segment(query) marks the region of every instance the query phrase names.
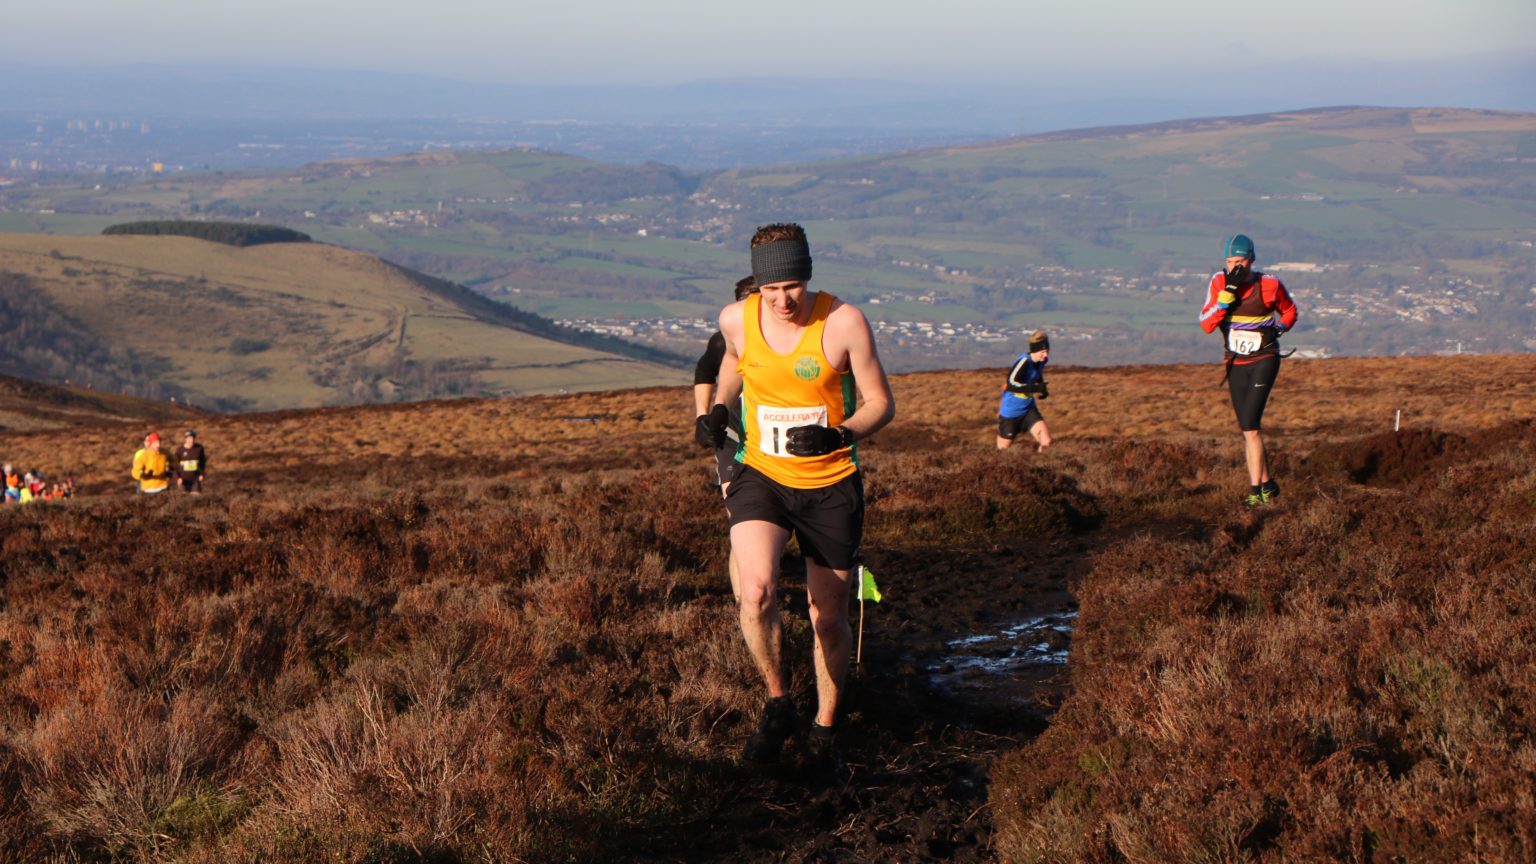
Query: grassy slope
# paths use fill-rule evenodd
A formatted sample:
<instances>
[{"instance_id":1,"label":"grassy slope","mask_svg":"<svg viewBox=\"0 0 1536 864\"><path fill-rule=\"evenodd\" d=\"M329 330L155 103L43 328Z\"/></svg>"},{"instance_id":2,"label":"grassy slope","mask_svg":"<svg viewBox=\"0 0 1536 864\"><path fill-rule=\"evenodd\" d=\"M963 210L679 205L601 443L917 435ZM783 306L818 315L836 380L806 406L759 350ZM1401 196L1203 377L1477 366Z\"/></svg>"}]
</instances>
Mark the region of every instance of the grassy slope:
<instances>
[{"instance_id":1,"label":"grassy slope","mask_svg":"<svg viewBox=\"0 0 1536 864\"><path fill-rule=\"evenodd\" d=\"M0 428L7 432L59 431L77 427L118 424L127 421L168 424L200 420L208 416L205 412L172 403L147 400L78 387L56 386L0 375Z\"/></svg>"},{"instance_id":2,"label":"grassy slope","mask_svg":"<svg viewBox=\"0 0 1536 864\"><path fill-rule=\"evenodd\" d=\"M1033 217L1044 227L1045 245L1078 239L1060 228L1085 215L1096 215L1108 229L1109 243L1094 250L1108 265L1117 251L1146 255L1159 262L1210 258L1210 236L1222 237L1235 223L1259 237L1296 236L1285 253L1288 261L1337 251L1334 244L1356 243L1400 231L1441 230L1461 224L1446 205L1474 189L1530 218L1530 202L1501 201L1500 177L1529 177L1529 171L1504 162L1536 128L1536 116L1445 111L1459 122L1452 128L1434 121L1436 112L1364 109L1345 112L1320 112L1035 136L992 144L863 160L826 167L824 181L869 173L877 182L871 187L822 183L794 195L792 201L834 205L856 218L858 207L881 209L881 172L894 179L941 181L970 212L995 214L994 219L964 219L966 241L1006 238ZM963 246L945 237L942 226L917 225L916 236L878 244L878 252L941 261ZM1428 179L1459 163L1494 172ZM1486 236L1508 240L1518 239L1519 225L1506 223ZM1154 243L1139 232L1164 224L1174 235ZM1310 195L1325 201L1281 200L1280 195ZM883 184L897 198L910 183ZM943 203L945 196L931 196L930 205Z\"/></svg>"},{"instance_id":3,"label":"grassy slope","mask_svg":"<svg viewBox=\"0 0 1536 864\"><path fill-rule=\"evenodd\" d=\"M1049 732L1000 765L989 808L922 772L957 747L1017 745L901 695L925 674L891 659L849 724L857 782L828 798L732 767L727 756L751 726L758 694L724 586L721 514L691 436L686 388L215 417L203 428L214 466L206 499L132 500L121 478L139 426L81 430L70 437L0 434L0 451L48 470L69 459L89 495L65 506L0 510L6 579L0 590L0 782L28 793L0 803L0 849L18 859L118 856L137 860L651 860L659 843L681 860L926 860L964 835L1010 860L1282 860L1332 860L1394 850L1414 859L1530 860L1533 675L1529 560L1508 557L1531 544L1531 435L1488 432L1536 413L1536 362L1527 356L1289 362L1267 422L1286 505L1258 516L1237 512L1239 447L1217 366L1055 370L1046 410L1060 443L1046 454L991 449L999 370L896 376L898 421L865 452L873 503L865 547L881 557L886 603L870 618L868 649L896 659L912 633L901 624L968 590L966 573L999 570L987 607L1027 611L1026 572L1049 564L1064 539L1093 543L1072 659L1074 691ZM1393 457L1383 438L1400 407L1411 442L1436 429L1468 439L1452 456ZM972 802L942 825L904 782ZM786 615L795 663L810 654L804 610ZM1349 479L1349 458L1384 456L1368 485ZM1091 535L1070 515L1087 506L1105 520Z\"/></svg>"},{"instance_id":4,"label":"grassy slope","mask_svg":"<svg viewBox=\"0 0 1536 864\"><path fill-rule=\"evenodd\" d=\"M682 379L674 370L548 339L517 330L426 288L396 268L367 255L321 244L275 244L241 249L182 237L54 237L38 235L0 235L0 267L26 275L103 342L163 358L169 366L163 377L195 402L232 401L259 408L311 406L357 399L348 386L368 374L393 374L403 358L425 366L452 367L472 377L466 391L535 393L642 385ZM230 351L238 339L268 344L265 349L240 355Z\"/></svg>"}]
</instances>

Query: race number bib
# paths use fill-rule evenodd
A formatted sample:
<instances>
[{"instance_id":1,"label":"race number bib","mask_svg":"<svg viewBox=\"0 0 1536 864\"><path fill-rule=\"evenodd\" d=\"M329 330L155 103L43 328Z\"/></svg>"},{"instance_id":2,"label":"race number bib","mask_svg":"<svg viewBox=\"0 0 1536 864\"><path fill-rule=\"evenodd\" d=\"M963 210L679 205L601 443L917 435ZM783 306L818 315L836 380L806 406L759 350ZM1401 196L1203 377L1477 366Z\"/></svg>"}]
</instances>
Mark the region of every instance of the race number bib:
<instances>
[{"instance_id":1,"label":"race number bib","mask_svg":"<svg viewBox=\"0 0 1536 864\"><path fill-rule=\"evenodd\" d=\"M197 460L189 460L181 462L181 470L186 473L195 473L198 469L198 464Z\"/></svg>"},{"instance_id":2,"label":"race number bib","mask_svg":"<svg viewBox=\"0 0 1536 864\"><path fill-rule=\"evenodd\" d=\"M1231 329L1228 338L1229 349L1233 353L1239 355L1247 355L1252 354L1259 350L1263 341L1261 332L1256 331Z\"/></svg>"},{"instance_id":3,"label":"race number bib","mask_svg":"<svg viewBox=\"0 0 1536 864\"><path fill-rule=\"evenodd\" d=\"M827 425L828 414L826 406L804 407L780 407L759 405L757 409L758 445L760 450L767 455L784 458L791 457L786 448L788 431L799 426L812 425Z\"/></svg>"}]
</instances>

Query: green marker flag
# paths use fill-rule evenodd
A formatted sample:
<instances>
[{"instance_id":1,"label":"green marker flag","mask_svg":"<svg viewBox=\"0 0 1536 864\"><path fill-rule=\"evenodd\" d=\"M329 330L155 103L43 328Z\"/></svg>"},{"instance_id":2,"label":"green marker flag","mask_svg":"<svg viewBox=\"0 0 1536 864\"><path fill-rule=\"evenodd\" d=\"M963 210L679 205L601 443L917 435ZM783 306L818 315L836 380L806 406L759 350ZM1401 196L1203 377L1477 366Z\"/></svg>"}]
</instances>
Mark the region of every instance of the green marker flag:
<instances>
[{"instance_id":1,"label":"green marker flag","mask_svg":"<svg viewBox=\"0 0 1536 864\"><path fill-rule=\"evenodd\" d=\"M872 600L877 603L882 601L882 596L876 584L874 574L866 567L860 564L860 580L857 599L861 601L866 600Z\"/></svg>"},{"instance_id":2,"label":"green marker flag","mask_svg":"<svg viewBox=\"0 0 1536 864\"><path fill-rule=\"evenodd\" d=\"M858 637L855 658L855 664L861 666L862 660L862 646L864 615L864 606L863 601L867 599L879 603L883 598L877 586L872 572L861 564L859 568L859 582L857 592L857 598L859 602L859 618Z\"/></svg>"}]
</instances>

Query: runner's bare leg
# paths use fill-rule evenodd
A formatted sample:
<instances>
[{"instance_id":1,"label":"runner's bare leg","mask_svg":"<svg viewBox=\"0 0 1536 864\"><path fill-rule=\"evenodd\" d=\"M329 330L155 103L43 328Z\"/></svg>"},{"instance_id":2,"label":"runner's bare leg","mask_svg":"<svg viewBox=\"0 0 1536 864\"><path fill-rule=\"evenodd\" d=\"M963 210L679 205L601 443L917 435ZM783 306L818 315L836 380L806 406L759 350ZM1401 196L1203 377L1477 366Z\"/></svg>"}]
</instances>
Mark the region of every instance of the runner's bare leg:
<instances>
[{"instance_id":1,"label":"runner's bare leg","mask_svg":"<svg viewBox=\"0 0 1536 864\"><path fill-rule=\"evenodd\" d=\"M1247 430L1243 432L1244 437L1246 464L1251 485L1261 485L1270 479L1267 463L1267 459L1260 431L1256 430Z\"/></svg>"},{"instance_id":2,"label":"runner's bare leg","mask_svg":"<svg viewBox=\"0 0 1536 864\"><path fill-rule=\"evenodd\" d=\"M728 553L728 574L733 596L739 607L741 600L740 578L739 569L737 564L735 551L733 547Z\"/></svg>"},{"instance_id":3,"label":"runner's bare leg","mask_svg":"<svg viewBox=\"0 0 1536 864\"><path fill-rule=\"evenodd\" d=\"M731 527L732 558L736 565L740 623L749 651L772 698L787 695L782 663L782 626L775 593L781 553L789 537L789 531L771 522L754 520L739 523Z\"/></svg>"},{"instance_id":4,"label":"runner's bare leg","mask_svg":"<svg viewBox=\"0 0 1536 864\"><path fill-rule=\"evenodd\" d=\"M814 655L818 702L815 723L829 727L835 724L852 648L852 633L849 618L850 586L851 571L830 569L807 559L806 564L810 617L815 637Z\"/></svg>"},{"instance_id":5,"label":"runner's bare leg","mask_svg":"<svg viewBox=\"0 0 1536 864\"><path fill-rule=\"evenodd\" d=\"M1044 421L1042 420L1033 425L1030 429L1030 433L1037 440L1037 452L1043 452L1043 450L1052 445L1053 439Z\"/></svg>"},{"instance_id":6,"label":"runner's bare leg","mask_svg":"<svg viewBox=\"0 0 1536 864\"><path fill-rule=\"evenodd\" d=\"M728 575L733 597L739 606L741 597L740 588L740 578L734 548L728 550ZM730 484L724 482L721 486L722 498L726 496Z\"/></svg>"}]
</instances>

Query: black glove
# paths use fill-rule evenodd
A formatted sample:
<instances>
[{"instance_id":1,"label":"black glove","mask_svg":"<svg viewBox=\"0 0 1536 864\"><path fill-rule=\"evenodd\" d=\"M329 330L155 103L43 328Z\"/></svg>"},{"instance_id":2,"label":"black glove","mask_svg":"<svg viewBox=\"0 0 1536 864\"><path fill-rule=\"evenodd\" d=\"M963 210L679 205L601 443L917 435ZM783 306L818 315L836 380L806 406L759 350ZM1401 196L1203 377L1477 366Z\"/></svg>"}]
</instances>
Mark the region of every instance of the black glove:
<instances>
[{"instance_id":1,"label":"black glove","mask_svg":"<svg viewBox=\"0 0 1536 864\"><path fill-rule=\"evenodd\" d=\"M1024 396L1031 396L1038 399L1045 399L1048 395L1047 389L1044 381L1020 384L1017 386L1008 388L1013 393Z\"/></svg>"},{"instance_id":2,"label":"black glove","mask_svg":"<svg viewBox=\"0 0 1536 864\"><path fill-rule=\"evenodd\" d=\"M699 415L696 420L695 436L697 443L703 447L714 449L722 447L726 439L726 430L729 420L729 412L724 404L716 404L708 414Z\"/></svg>"},{"instance_id":3,"label":"black glove","mask_svg":"<svg viewBox=\"0 0 1536 864\"><path fill-rule=\"evenodd\" d=\"M789 429L786 436L786 451L795 456L821 456L849 446L852 442L852 434L844 427L829 428L819 425L806 425Z\"/></svg>"}]
</instances>

